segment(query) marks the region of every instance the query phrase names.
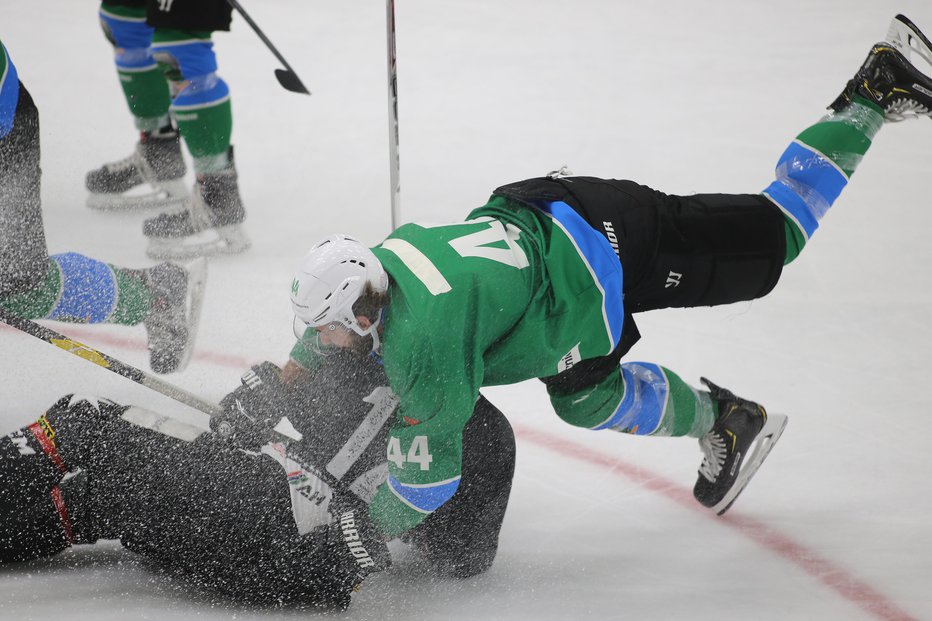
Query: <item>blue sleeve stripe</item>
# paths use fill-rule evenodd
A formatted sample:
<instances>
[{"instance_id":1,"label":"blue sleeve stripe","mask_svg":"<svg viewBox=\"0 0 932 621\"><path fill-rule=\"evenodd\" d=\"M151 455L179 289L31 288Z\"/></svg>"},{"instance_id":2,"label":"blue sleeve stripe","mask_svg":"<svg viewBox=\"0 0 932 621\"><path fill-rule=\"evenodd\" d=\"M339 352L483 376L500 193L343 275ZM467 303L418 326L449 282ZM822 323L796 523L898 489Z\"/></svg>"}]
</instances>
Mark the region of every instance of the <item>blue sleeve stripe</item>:
<instances>
[{"instance_id":1,"label":"blue sleeve stripe","mask_svg":"<svg viewBox=\"0 0 932 621\"><path fill-rule=\"evenodd\" d=\"M599 288L603 293L603 317L611 344L610 351L614 350L620 339L624 319L623 296L623 276L619 259L606 238L598 232L569 205L561 200L542 205L542 209L551 216L573 242Z\"/></svg>"},{"instance_id":2,"label":"blue sleeve stripe","mask_svg":"<svg viewBox=\"0 0 932 621\"><path fill-rule=\"evenodd\" d=\"M635 363L626 363L620 367L624 382L624 395L620 404L609 418L591 429L598 430L612 428L617 428L622 431L639 435L649 435L659 427L669 394L669 383L661 367L653 363L637 362Z\"/></svg>"},{"instance_id":3,"label":"blue sleeve stripe","mask_svg":"<svg viewBox=\"0 0 932 621\"><path fill-rule=\"evenodd\" d=\"M17 71L4 47L0 43L0 51L5 55L6 63L3 75L0 78L0 138L4 137L12 131L19 97L19 81Z\"/></svg>"},{"instance_id":4,"label":"blue sleeve stripe","mask_svg":"<svg viewBox=\"0 0 932 621\"><path fill-rule=\"evenodd\" d=\"M76 253L54 254L51 258L58 264L62 278L62 291L59 299L47 318L55 320L99 323L107 320L115 309L117 300L117 290L115 276L109 265Z\"/></svg>"},{"instance_id":5,"label":"blue sleeve stripe","mask_svg":"<svg viewBox=\"0 0 932 621\"><path fill-rule=\"evenodd\" d=\"M458 488L461 477L458 476L449 480L427 485L408 485L400 483L394 476L388 476L388 483L391 490L397 497L410 507L422 513L430 513L436 510L451 498Z\"/></svg>"}]
</instances>

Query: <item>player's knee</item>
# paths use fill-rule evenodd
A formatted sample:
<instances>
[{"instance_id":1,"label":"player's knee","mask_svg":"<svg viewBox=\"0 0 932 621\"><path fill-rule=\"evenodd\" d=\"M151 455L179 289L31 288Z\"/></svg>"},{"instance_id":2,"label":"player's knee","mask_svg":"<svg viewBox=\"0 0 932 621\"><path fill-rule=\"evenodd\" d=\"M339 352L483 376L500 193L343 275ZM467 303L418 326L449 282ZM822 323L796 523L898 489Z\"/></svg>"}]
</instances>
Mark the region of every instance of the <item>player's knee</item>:
<instances>
[{"instance_id":1,"label":"player's knee","mask_svg":"<svg viewBox=\"0 0 932 621\"><path fill-rule=\"evenodd\" d=\"M126 14L117 14L109 11L106 7L102 7L99 14L101 26L106 37L115 49L117 66L121 69L137 70L156 66L150 51L154 29L145 23L145 12L143 8L138 14L134 14L132 10L126 10Z\"/></svg>"},{"instance_id":2,"label":"player's knee","mask_svg":"<svg viewBox=\"0 0 932 621\"><path fill-rule=\"evenodd\" d=\"M557 415L565 422L571 425L587 429L599 429L604 422L610 419L619 406L619 400L612 391L599 391L597 386L569 393L548 390L552 406Z\"/></svg>"},{"instance_id":3,"label":"player's knee","mask_svg":"<svg viewBox=\"0 0 932 621\"><path fill-rule=\"evenodd\" d=\"M167 78L172 85L173 98L172 107L176 114L184 114L187 108L202 108L224 102L229 96L229 86L217 73L218 66L212 43L209 39L197 41L160 43L153 46L153 54L165 72Z\"/></svg>"}]
</instances>

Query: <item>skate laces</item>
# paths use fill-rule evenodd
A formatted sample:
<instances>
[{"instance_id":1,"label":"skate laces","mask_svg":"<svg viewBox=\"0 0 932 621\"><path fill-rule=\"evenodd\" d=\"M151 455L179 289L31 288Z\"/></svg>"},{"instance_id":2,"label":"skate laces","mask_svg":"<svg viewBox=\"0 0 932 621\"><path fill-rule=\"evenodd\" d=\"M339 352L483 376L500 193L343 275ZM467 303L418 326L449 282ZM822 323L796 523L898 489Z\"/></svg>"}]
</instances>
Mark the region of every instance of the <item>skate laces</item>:
<instances>
[{"instance_id":1,"label":"skate laces","mask_svg":"<svg viewBox=\"0 0 932 621\"><path fill-rule=\"evenodd\" d=\"M112 173L119 173L134 168L139 169L143 159L138 152L135 152L130 155L120 160L105 164L105 168Z\"/></svg>"},{"instance_id":2,"label":"skate laces","mask_svg":"<svg viewBox=\"0 0 932 621\"><path fill-rule=\"evenodd\" d=\"M723 436L713 431L700 438L699 443L704 456L702 464L700 465L699 472L702 476L711 482L715 482L723 467L727 454L726 443Z\"/></svg>"}]
</instances>

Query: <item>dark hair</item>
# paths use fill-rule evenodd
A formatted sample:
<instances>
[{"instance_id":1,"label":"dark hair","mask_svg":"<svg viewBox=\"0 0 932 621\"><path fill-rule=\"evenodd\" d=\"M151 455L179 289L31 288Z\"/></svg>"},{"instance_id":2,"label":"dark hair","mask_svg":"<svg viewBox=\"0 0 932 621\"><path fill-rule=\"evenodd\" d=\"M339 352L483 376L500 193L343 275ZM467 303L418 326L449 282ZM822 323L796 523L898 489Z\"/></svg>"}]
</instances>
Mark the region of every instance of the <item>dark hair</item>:
<instances>
[{"instance_id":1,"label":"dark hair","mask_svg":"<svg viewBox=\"0 0 932 621\"><path fill-rule=\"evenodd\" d=\"M371 283L367 282L363 292L353 305L352 310L354 316L365 316L374 322L378 317L379 311L387 305L388 301L388 296L387 292L376 292Z\"/></svg>"}]
</instances>

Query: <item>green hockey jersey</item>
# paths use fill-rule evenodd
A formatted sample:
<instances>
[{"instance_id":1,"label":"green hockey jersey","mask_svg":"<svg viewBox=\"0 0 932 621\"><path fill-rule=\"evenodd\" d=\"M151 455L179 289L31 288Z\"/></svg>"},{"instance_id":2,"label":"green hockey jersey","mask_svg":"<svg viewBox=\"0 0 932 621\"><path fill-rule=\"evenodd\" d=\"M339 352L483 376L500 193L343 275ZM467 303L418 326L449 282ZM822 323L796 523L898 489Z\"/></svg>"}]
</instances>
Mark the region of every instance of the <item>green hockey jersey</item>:
<instances>
[{"instance_id":1,"label":"green hockey jersey","mask_svg":"<svg viewBox=\"0 0 932 621\"><path fill-rule=\"evenodd\" d=\"M384 532L394 535L411 528L453 495L460 480L462 429L471 415L481 386L508 384L562 372L580 360L609 354L619 342L623 317L621 265L609 242L565 203L548 204L535 209L494 197L489 204L472 212L465 222L438 225L410 224L401 227L373 250L390 276L389 303L385 313L382 352L386 375L401 404L388 444L389 477L370 506L373 517Z\"/></svg>"}]
</instances>

